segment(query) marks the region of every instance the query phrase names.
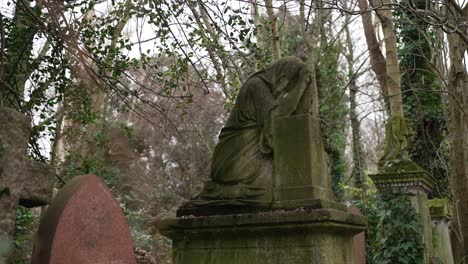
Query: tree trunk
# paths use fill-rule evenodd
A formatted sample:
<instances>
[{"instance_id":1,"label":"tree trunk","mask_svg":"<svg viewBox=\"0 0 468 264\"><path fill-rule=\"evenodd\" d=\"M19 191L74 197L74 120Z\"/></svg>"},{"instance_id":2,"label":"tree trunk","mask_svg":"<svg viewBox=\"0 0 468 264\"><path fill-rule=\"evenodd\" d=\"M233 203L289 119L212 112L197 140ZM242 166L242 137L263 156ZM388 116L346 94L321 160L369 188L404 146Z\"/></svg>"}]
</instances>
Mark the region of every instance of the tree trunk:
<instances>
[{"instance_id":1,"label":"tree trunk","mask_svg":"<svg viewBox=\"0 0 468 264\"><path fill-rule=\"evenodd\" d=\"M89 73L86 71L78 71L78 78L81 86L93 93L92 111L98 115L99 122L106 120L106 113L105 109L108 102L106 87L107 85L103 82L97 80L98 85L94 85L93 80L95 76L92 76L93 73ZM89 158L92 150L93 142L93 138L101 124L94 122L87 127L81 143L80 154L83 159ZM110 46L113 49L117 48L118 38L130 18L129 12L124 12L120 20L115 27L111 41ZM104 65L111 65L113 57L109 56L104 61ZM129 9L133 3L129 0L126 3ZM93 63L92 68L98 68ZM111 75L108 71L105 75Z\"/></svg>"},{"instance_id":2,"label":"tree trunk","mask_svg":"<svg viewBox=\"0 0 468 264\"><path fill-rule=\"evenodd\" d=\"M302 21L301 24L301 30L303 34L306 46L307 65L308 65L311 77L310 88L311 97L312 101L311 111L313 116L318 116L319 112L319 102L317 85L316 81L315 62L315 53L314 44L312 40L310 35L310 31L306 31L305 24L309 22L306 21L305 10L305 0L300 0L300 17Z\"/></svg>"},{"instance_id":3,"label":"tree trunk","mask_svg":"<svg viewBox=\"0 0 468 264\"><path fill-rule=\"evenodd\" d=\"M376 9L377 14L381 22L384 39L386 54L386 83L388 90L390 109L391 114L395 115L403 115L402 99L401 92L401 87L400 72L398 58L397 40L394 25L394 21L392 12L389 8L390 0L382 0L378 3L384 6ZM380 6L377 5L377 0L371 0L374 8Z\"/></svg>"},{"instance_id":4,"label":"tree trunk","mask_svg":"<svg viewBox=\"0 0 468 264\"><path fill-rule=\"evenodd\" d=\"M241 73L234 63L230 63L232 62L228 57L224 51L219 49L222 45L219 36L211 24L211 20L205 6L201 5L199 1L199 8L203 24L207 32L211 37L212 43L207 42L207 45L210 45L214 56L216 53L220 59L222 63L222 68L225 68L228 76L222 76L221 77L225 79L227 77L232 87L226 87L226 98L232 102L233 97L232 92L236 91L240 88L241 82L239 76Z\"/></svg>"},{"instance_id":5,"label":"tree trunk","mask_svg":"<svg viewBox=\"0 0 468 264\"><path fill-rule=\"evenodd\" d=\"M369 50L370 56L370 62L372 69L376 75L382 94L387 99L389 94L386 80L387 72L386 65L386 61L382 53L379 42L378 42L372 21L372 17L371 12L368 5L367 0L358 0L359 9L362 14L362 20L366 41Z\"/></svg>"},{"instance_id":6,"label":"tree trunk","mask_svg":"<svg viewBox=\"0 0 468 264\"><path fill-rule=\"evenodd\" d=\"M257 0L252 0L252 8L251 13L254 23L255 27L257 27L261 24L260 17L258 2ZM257 37L257 47L261 49L266 47L265 46L263 36L261 33L257 32L256 39Z\"/></svg>"},{"instance_id":7,"label":"tree trunk","mask_svg":"<svg viewBox=\"0 0 468 264\"><path fill-rule=\"evenodd\" d=\"M265 4L267 12L268 17L270 21L271 42L272 51L273 57L274 60L278 60L281 56L280 47L280 40L278 31L277 26L277 18L275 14L273 5L272 0L265 0Z\"/></svg>"},{"instance_id":8,"label":"tree trunk","mask_svg":"<svg viewBox=\"0 0 468 264\"><path fill-rule=\"evenodd\" d=\"M204 40L201 44L207 49L209 57L213 64L216 74L216 79L219 83L223 92L223 93L228 101L231 100L231 97L221 65L216 55L216 49L215 45L219 45L217 37L213 40L210 36L212 36L211 31L208 37L207 34L203 33ZM201 32L204 32L212 30L211 25L206 21L206 17L203 21L200 14L204 8L200 6L200 13L192 2L188 1L188 5L196 21ZM207 29L204 28L207 27Z\"/></svg>"},{"instance_id":9,"label":"tree trunk","mask_svg":"<svg viewBox=\"0 0 468 264\"><path fill-rule=\"evenodd\" d=\"M349 94L350 106L349 112L351 124L352 134L352 143L353 165L351 176L354 179L355 187L362 188L365 178L366 161L363 149L360 130L360 124L357 113L357 106L356 97L358 90L357 83L356 85L357 74L354 69L354 48L349 28L350 16L348 15L345 22L346 23L345 27L347 50L347 54L345 55L348 65Z\"/></svg>"},{"instance_id":10,"label":"tree trunk","mask_svg":"<svg viewBox=\"0 0 468 264\"><path fill-rule=\"evenodd\" d=\"M451 116L452 151L450 169L450 181L454 204L453 205L454 211L452 234L452 243L455 263L460 263L467 260L468 256L468 158L468 80L466 66L463 61L468 47L456 33L448 34L450 65L448 85L448 90L450 94ZM464 8L464 14L459 14L460 18L468 16L468 8Z\"/></svg>"}]
</instances>

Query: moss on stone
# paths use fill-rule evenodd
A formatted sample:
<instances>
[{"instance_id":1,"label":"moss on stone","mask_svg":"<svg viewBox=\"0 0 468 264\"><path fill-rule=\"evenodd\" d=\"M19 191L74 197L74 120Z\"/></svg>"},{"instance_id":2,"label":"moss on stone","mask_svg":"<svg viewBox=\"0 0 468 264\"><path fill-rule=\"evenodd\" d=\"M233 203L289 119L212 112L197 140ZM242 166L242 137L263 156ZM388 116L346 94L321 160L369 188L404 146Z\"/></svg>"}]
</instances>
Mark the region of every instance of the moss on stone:
<instances>
[{"instance_id":1,"label":"moss on stone","mask_svg":"<svg viewBox=\"0 0 468 264\"><path fill-rule=\"evenodd\" d=\"M447 198L441 198L439 199L433 199L429 200L429 207L430 213L432 218L440 218L449 217L451 214L449 202Z\"/></svg>"},{"instance_id":2,"label":"moss on stone","mask_svg":"<svg viewBox=\"0 0 468 264\"><path fill-rule=\"evenodd\" d=\"M399 159L387 160L383 162L379 169L379 173L398 173L417 172L424 172L424 169L417 164L409 158L407 157L405 158Z\"/></svg>"},{"instance_id":3,"label":"moss on stone","mask_svg":"<svg viewBox=\"0 0 468 264\"><path fill-rule=\"evenodd\" d=\"M398 114L393 114L395 115L390 116L385 126L386 133L385 144L385 149L383 154L379 162L379 168L389 161L398 160L404 160L408 159L408 137L412 134L406 120L403 116Z\"/></svg>"},{"instance_id":4,"label":"moss on stone","mask_svg":"<svg viewBox=\"0 0 468 264\"><path fill-rule=\"evenodd\" d=\"M285 211L281 210L254 214L244 214L202 217L194 217L160 220L156 222L156 226L160 233L171 238L173 242L173 263L179 264L192 263L213 263L238 264L242 263L275 264L340 264L353 263L353 235L366 229L366 217L332 209L323 209L309 210L299 209L294 211Z\"/></svg>"}]
</instances>

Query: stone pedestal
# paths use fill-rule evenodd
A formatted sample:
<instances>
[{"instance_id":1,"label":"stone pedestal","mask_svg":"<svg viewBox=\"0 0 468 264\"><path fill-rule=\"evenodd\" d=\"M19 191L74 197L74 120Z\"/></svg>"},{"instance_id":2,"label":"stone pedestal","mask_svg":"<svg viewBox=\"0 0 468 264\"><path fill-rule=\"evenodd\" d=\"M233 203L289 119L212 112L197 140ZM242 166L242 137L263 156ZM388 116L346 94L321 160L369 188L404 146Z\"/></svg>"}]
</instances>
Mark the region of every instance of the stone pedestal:
<instances>
[{"instance_id":1,"label":"stone pedestal","mask_svg":"<svg viewBox=\"0 0 468 264\"><path fill-rule=\"evenodd\" d=\"M328 155L324 149L320 129L320 120L309 114L303 114L277 118L273 121L274 127L273 131L275 140L274 143L274 194L272 208L277 209L288 209L301 207L318 209L319 208L332 208L345 211L346 207L345 205L335 202L334 195L331 189Z\"/></svg>"},{"instance_id":2,"label":"stone pedestal","mask_svg":"<svg viewBox=\"0 0 468 264\"><path fill-rule=\"evenodd\" d=\"M431 263L433 255L432 234L432 230L431 221L428 204L428 195L433 189L435 184L434 179L430 176L421 168L409 159L402 164L395 163L391 171L382 170L380 173L369 175L373 182L379 190L383 192L390 191L397 191L409 196L412 204L416 211L420 216L422 238L425 250L424 263ZM413 170L397 169L399 168L416 168Z\"/></svg>"},{"instance_id":3,"label":"stone pedestal","mask_svg":"<svg viewBox=\"0 0 468 264\"><path fill-rule=\"evenodd\" d=\"M320 121L309 114L303 114L274 119L274 166L275 170L274 177L274 201L306 200L319 199L332 201L333 197L328 169L328 157L323 147L322 140L320 133Z\"/></svg>"},{"instance_id":4,"label":"stone pedestal","mask_svg":"<svg viewBox=\"0 0 468 264\"><path fill-rule=\"evenodd\" d=\"M432 222L432 230L434 253L434 257L440 261L440 263L449 264L453 264L454 262L450 237L450 224L451 216L449 208L449 204L447 199L433 199L429 201L429 208L431 216Z\"/></svg>"},{"instance_id":5,"label":"stone pedestal","mask_svg":"<svg viewBox=\"0 0 468 264\"><path fill-rule=\"evenodd\" d=\"M161 234L173 239L173 263L180 264L196 264L200 263L227 264L248 263L263 264L284 264L288 263L301 264L345 264L354 263L353 248L353 235L360 232L365 228L367 218L332 209L315 209L313 210L279 211L251 214L246 214L180 218L160 221L155 223Z\"/></svg>"},{"instance_id":6,"label":"stone pedestal","mask_svg":"<svg viewBox=\"0 0 468 264\"><path fill-rule=\"evenodd\" d=\"M177 218L157 221L156 226L160 233L172 239L173 243L173 264L245 264L249 263L264 264L354 264L353 245L353 236L365 230L366 220L365 216L354 215L346 211L346 206L335 201L330 186L330 179L327 154L324 150L320 133L319 120L308 114L278 118L273 121L274 153L274 172L272 176L273 200L262 206L252 205L235 206L229 203L187 208L180 208L177 212Z\"/></svg>"}]
</instances>

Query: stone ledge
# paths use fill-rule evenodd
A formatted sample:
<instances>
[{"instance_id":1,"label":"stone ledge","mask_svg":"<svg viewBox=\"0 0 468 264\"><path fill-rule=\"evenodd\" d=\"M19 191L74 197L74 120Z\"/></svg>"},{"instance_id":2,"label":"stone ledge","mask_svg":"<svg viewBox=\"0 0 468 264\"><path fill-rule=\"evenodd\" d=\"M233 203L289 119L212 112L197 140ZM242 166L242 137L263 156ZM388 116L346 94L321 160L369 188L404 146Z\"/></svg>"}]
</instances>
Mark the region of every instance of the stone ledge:
<instances>
[{"instance_id":1,"label":"stone ledge","mask_svg":"<svg viewBox=\"0 0 468 264\"><path fill-rule=\"evenodd\" d=\"M294 211L301 208L309 210L312 209L334 209L344 211L346 211L346 205L333 201L320 199L309 199L307 200L293 200L277 201L262 203L250 204L241 204L229 203L229 201L217 201L220 203L214 203L210 205L187 207L182 207L178 209L176 213L177 217L183 217L187 216L192 217L241 214L250 214L270 212L279 210Z\"/></svg>"},{"instance_id":2,"label":"stone ledge","mask_svg":"<svg viewBox=\"0 0 468 264\"><path fill-rule=\"evenodd\" d=\"M403 172L396 172L390 173L390 172L371 174L369 176L372 180L375 185L378 189L400 189L406 187L415 187L422 190L427 193L430 193L433 189L435 185L435 180L429 175L424 171L407 171Z\"/></svg>"},{"instance_id":3,"label":"stone ledge","mask_svg":"<svg viewBox=\"0 0 468 264\"><path fill-rule=\"evenodd\" d=\"M275 200L283 201L296 200L306 200L316 198L312 200L324 199L329 200L333 199L334 195L330 189L320 187L318 186L311 185L307 186L282 186L274 188L274 194Z\"/></svg>"},{"instance_id":4,"label":"stone ledge","mask_svg":"<svg viewBox=\"0 0 468 264\"><path fill-rule=\"evenodd\" d=\"M367 221L366 217L353 214L334 209L314 209L310 210L304 209L299 209L294 211L285 211L281 210L251 214L223 215L199 217L185 217L170 219L157 220L155 224L160 233L166 236L172 237L180 235L180 233L224 231L235 230L236 233L244 229L249 230L256 229L272 229L276 230L285 228L290 230L292 226L297 229L313 229L316 227L320 227L317 231L324 232L325 228L331 230L338 229L343 230L343 232L356 233L363 231L365 229Z\"/></svg>"}]
</instances>

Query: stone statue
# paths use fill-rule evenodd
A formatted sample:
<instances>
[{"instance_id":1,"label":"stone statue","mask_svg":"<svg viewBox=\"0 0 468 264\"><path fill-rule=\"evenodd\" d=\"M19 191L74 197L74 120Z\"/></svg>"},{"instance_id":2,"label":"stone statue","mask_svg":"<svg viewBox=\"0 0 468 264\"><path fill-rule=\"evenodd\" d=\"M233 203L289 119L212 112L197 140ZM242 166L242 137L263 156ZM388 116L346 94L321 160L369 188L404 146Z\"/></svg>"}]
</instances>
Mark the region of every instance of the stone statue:
<instances>
[{"instance_id":1,"label":"stone statue","mask_svg":"<svg viewBox=\"0 0 468 264\"><path fill-rule=\"evenodd\" d=\"M182 207L190 207L208 205L270 204L272 200L273 176L273 143L272 122L274 118L310 112L311 99L309 88L309 74L305 63L295 57L288 57L278 60L273 64L249 77L240 90L231 113L219 136L219 141L213 153L210 180L206 181L202 192L194 199Z\"/></svg>"},{"instance_id":2,"label":"stone statue","mask_svg":"<svg viewBox=\"0 0 468 264\"><path fill-rule=\"evenodd\" d=\"M385 162L390 161L397 159L408 159L408 138L411 134L410 128L407 124L406 120L400 115L392 115L387 122L386 127L386 141L384 153L379 161L379 166L383 166Z\"/></svg>"},{"instance_id":3,"label":"stone statue","mask_svg":"<svg viewBox=\"0 0 468 264\"><path fill-rule=\"evenodd\" d=\"M425 171L417 164L410 159L408 152L409 138L414 135L410 125L408 125L406 119L400 114L390 116L385 126L386 130L385 147L384 152L378 162L379 168L379 173L397 173L406 172Z\"/></svg>"}]
</instances>

